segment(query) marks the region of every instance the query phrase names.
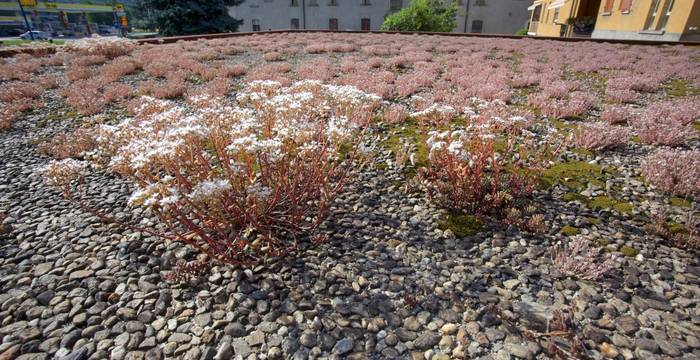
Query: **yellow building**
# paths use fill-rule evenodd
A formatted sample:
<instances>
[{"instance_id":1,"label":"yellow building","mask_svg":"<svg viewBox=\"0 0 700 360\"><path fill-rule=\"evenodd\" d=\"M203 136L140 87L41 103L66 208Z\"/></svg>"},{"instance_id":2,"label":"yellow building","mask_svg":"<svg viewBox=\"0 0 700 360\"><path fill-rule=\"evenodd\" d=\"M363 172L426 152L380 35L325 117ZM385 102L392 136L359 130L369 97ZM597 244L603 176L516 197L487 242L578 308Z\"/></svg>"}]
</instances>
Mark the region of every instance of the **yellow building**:
<instances>
[{"instance_id":1,"label":"yellow building","mask_svg":"<svg viewBox=\"0 0 700 360\"><path fill-rule=\"evenodd\" d=\"M700 0L535 0L529 8L531 15L528 35L535 36L570 37L589 37L607 39L651 40L676 41L700 41Z\"/></svg>"},{"instance_id":2,"label":"yellow building","mask_svg":"<svg viewBox=\"0 0 700 360\"><path fill-rule=\"evenodd\" d=\"M593 31L593 27L600 7L601 0L535 0L533 4L528 8L531 12L531 19L527 35L536 36L569 37L590 37Z\"/></svg>"},{"instance_id":3,"label":"yellow building","mask_svg":"<svg viewBox=\"0 0 700 360\"><path fill-rule=\"evenodd\" d=\"M618 39L649 40L680 41L700 41L700 0L603 0L597 19L593 34L593 38Z\"/></svg>"}]
</instances>

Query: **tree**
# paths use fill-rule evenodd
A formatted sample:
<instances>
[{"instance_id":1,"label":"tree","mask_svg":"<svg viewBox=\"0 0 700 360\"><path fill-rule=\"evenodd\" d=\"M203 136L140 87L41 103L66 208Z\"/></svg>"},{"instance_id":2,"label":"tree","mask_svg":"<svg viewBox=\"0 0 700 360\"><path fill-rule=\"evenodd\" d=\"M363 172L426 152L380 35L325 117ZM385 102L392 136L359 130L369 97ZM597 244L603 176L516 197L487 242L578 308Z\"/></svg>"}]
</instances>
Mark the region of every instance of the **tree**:
<instances>
[{"instance_id":1,"label":"tree","mask_svg":"<svg viewBox=\"0 0 700 360\"><path fill-rule=\"evenodd\" d=\"M228 6L238 5L245 0L138 0L137 6L145 13L149 14L151 26L158 28L160 34L168 36L228 32L236 31L242 21L231 17L228 13Z\"/></svg>"},{"instance_id":2,"label":"tree","mask_svg":"<svg viewBox=\"0 0 700 360\"><path fill-rule=\"evenodd\" d=\"M457 11L457 3L454 1L446 5L443 0L412 0L409 6L387 17L381 27L381 30L388 31L415 31L438 32L450 32L455 28L456 24L455 16Z\"/></svg>"}]
</instances>

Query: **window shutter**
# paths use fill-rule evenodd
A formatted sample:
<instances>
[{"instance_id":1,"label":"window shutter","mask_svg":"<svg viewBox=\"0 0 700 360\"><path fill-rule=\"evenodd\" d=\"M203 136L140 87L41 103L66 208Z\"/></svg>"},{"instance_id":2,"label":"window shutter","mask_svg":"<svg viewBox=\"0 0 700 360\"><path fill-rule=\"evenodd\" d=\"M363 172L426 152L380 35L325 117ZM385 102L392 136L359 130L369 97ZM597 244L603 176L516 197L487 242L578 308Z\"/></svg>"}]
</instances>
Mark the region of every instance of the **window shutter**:
<instances>
[{"instance_id":1,"label":"window shutter","mask_svg":"<svg viewBox=\"0 0 700 360\"><path fill-rule=\"evenodd\" d=\"M604 8L604 12L608 13L612 11L614 3L614 0L606 0Z\"/></svg>"},{"instance_id":2,"label":"window shutter","mask_svg":"<svg viewBox=\"0 0 700 360\"><path fill-rule=\"evenodd\" d=\"M619 10L625 12L630 11L632 3L632 0L622 0L619 7Z\"/></svg>"}]
</instances>

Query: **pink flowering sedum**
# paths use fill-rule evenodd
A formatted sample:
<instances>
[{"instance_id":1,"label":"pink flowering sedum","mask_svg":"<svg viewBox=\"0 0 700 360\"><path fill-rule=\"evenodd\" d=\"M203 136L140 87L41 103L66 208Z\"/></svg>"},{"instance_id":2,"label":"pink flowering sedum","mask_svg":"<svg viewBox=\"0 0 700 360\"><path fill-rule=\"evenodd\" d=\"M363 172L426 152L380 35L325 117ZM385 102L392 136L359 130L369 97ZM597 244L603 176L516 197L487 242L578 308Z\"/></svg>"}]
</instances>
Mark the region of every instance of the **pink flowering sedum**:
<instances>
[{"instance_id":1,"label":"pink flowering sedum","mask_svg":"<svg viewBox=\"0 0 700 360\"><path fill-rule=\"evenodd\" d=\"M641 171L645 179L660 189L678 195L700 198L700 150L683 150L663 148L646 157L642 162Z\"/></svg>"},{"instance_id":2,"label":"pink flowering sedum","mask_svg":"<svg viewBox=\"0 0 700 360\"><path fill-rule=\"evenodd\" d=\"M326 85L313 81L303 81L286 88L273 81L251 82L232 105L221 98L199 96L189 99L192 109L169 101L146 97L133 106L134 117L115 125L103 125L98 128L96 159L110 170L130 179L136 188L129 199L129 205L144 207L154 212L171 230L177 239L191 244L218 260L233 263L253 263L265 257L282 255L295 247L299 236L311 232L326 218L330 204L351 172L358 137L356 132L370 120L370 115L379 104L379 97L361 92L354 87ZM60 169L73 174L75 163L66 160L49 165L48 180L55 183L53 174L61 174Z\"/></svg>"}]
</instances>

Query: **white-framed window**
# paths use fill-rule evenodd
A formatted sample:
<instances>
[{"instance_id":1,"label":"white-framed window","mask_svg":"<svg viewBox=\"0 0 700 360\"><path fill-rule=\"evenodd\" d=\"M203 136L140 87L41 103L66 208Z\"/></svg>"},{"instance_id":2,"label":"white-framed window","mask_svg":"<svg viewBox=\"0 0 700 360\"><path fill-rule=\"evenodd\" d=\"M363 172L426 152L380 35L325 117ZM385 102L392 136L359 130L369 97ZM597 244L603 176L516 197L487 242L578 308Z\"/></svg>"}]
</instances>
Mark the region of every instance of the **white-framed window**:
<instances>
[{"instance_id":1,"label":"white-framed window","mask_svg":"<svg viewBox=\"0 0 700 360\"><path fill-rule=\"evenodd\" d=\"M252 19L251 21L252 27L252 31L256 32L259 31L260 31L261 27L260 26L260 20L258 19Z\"/></svg>"},{"instance_id":2,"label":"white-framed window","mask_svg":"<svg viewBox=\"0 0 700 360\"><path fill-rule=\"evenodd\" d=\"M667 0L659 18L659 22L657 26L657 30L665 30L670 16L672 12L675 1L676 0Z\"/></svg>"},{"instance_id":3,"label":"white-framed window","mask_svg":"<svg viewBox=\"0 0 700 360\"><path fill-rule=\"evenodd\" d=\"M656 19L658 15L660 0L652 0L652 3L646 20L644 29L647 30L653 30L653 26Z\"/></svg>"},{"instance_id":4,"label":"white-framed window","mask_svg":"<svg viewBox=\"0 0 700 360\"><path fill-rule=\"evenodd\" d=\"M401 9L403 5L402 2L402 0L390 0L390 11L397 11Z\"/></svg>"}]
</instances>

